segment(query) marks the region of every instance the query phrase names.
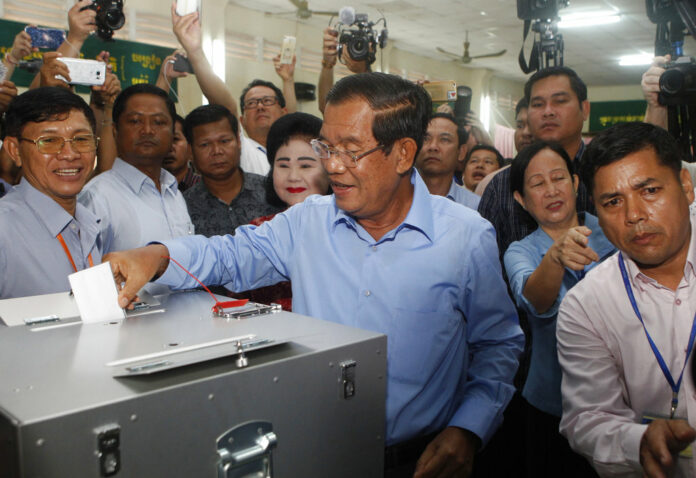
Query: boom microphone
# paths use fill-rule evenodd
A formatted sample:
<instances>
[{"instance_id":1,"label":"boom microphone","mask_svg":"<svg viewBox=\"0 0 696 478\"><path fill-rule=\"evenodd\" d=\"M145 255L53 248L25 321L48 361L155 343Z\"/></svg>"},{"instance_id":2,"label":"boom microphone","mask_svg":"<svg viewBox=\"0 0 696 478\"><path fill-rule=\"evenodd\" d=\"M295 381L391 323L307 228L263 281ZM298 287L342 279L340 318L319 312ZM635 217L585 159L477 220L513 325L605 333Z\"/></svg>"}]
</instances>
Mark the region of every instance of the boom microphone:
<instances>
[{"instance_id":1,"label":"boom microphone","mask_svg":"<svg viewBox=\"0 0 696 478\"><path fill-rule=\"evenodd\" d=\"M343 6L339 11L339 20L342 24L347 25L352 25L355 21L356 12L354 8L349 6Z\"/></svg>"}]
</instances>

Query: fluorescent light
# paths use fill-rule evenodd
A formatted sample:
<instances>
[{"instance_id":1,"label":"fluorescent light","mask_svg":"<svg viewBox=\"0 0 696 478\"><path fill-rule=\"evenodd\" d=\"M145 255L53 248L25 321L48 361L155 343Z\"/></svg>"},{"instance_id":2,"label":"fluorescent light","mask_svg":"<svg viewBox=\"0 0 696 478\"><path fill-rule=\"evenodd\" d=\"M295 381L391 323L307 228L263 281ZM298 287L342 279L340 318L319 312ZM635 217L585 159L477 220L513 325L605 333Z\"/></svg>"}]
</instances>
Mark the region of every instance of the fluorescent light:
<instances>
[{"instance_id":1,"label":"fluorescent light","mask_svg":"<svg viewBox=\"0 0 696 478\"><path fill-rule=\"evenodd\" d=\"M653 55L648 53L640 53L642 54L627 55L621 56L619 60L619 66L627 66L650 65L653 59Z\"/></svg>"},{"instance_id":2,"label":"fluorescent light","mask_svg":"<svg viewBox=\"0 0 696 478\"><path fill-rule=\"evenodd\" d=\"M563 15L558 25L559 28L565 28L584 27L601 25L615 23L621 21L621 16L616 11L611 10L607 11L593 11Z\"/></svg>"}]
</instances>

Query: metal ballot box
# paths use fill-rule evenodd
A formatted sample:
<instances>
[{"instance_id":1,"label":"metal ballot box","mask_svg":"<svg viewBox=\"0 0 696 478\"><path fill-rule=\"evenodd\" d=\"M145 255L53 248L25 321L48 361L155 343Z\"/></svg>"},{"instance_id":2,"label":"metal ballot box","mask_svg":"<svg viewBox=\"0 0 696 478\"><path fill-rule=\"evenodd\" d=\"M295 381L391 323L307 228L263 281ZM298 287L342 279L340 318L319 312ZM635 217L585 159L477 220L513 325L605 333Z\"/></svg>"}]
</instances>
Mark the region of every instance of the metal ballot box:
<instances>
[{"instance_id":1,"label":"metal ballot box","mask_svg":"<svg viewBox=\"0 0 696 478\"><path fill-rule=\"evenodd\" d=\"M240 313L227 318L213 317L211 297L207 293L191 291L156 297L159 303L122 321L88 324L74 320L42 321L10 327L0 326L0 477L185 477L189 478L210 477L382 477L383 471L386 377L386 336L249 303Z\"/></svg>"}]
</instances>

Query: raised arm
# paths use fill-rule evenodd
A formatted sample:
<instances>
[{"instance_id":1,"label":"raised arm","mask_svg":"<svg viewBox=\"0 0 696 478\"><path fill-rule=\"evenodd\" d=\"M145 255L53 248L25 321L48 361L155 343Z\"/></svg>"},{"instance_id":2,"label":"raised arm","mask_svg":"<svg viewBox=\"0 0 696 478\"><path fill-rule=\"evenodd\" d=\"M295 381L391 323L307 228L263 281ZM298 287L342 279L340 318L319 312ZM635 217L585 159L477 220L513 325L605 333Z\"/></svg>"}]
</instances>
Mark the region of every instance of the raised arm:
<instances>
[{"instance_id":1,"label":"raised arm","mask_svg":"<svg viewBox=\"0 0 696 478\"><path fill-rule=\"evenodd\" d=\"M276 72L281 79L283 84L282 89L286 104L287 113L293 113L297 111L297 101L295 91L294 70L295 72L296 57L294 56L291 64L280 64L280 53L273 60L274 65Z\"/></svg>"},{"instance_id":2,"label":"raised arm","mask_svg":"<svg viewBox=\"0 0 696 478\"><path fill-rule=\"evenodd\" d=\"M198 83L203 93L210 103L223 105L229 109L232 114L238 117L238 109L236 101L224 83L214 72L210 63L203 52L201 37L201 28L198 11L184 16L179 16L176 12L176 4L172 4L171 10L173 29L174 33L186 52L187 57L192 66Z\"/></svg>"},{"instance_id":3,"label":"raised arm","mask_svg":"<svg viewBox=\"0 0 696 478\"><path fill-rule=\"evenodd\" d=\"M322 68L319 76L318 87L318 104L319 110L323 113L325 106L328 93L334 83L334 74L333 69L337 62L338 32L327 26L323 33L322 62Z\"/></svg>"},{"instance_id":4,"label":"raised arm","mask_svg":"<svg viewBox=\"0 0 696 478\"><path fill-rule=\"evenodd\" d=\"M660 104L658 100L659 86L659 78L665 70L664 65L672 59L670 55L655 57L649 69L643 74L641 84L644 96L647 102L647 106L645 115L644 122L652 124L667 129L668 125L667 107Z\"/></svg>"},{"instance_id":5,"label":"raised arm","mask_svg":"<svg viewBox=\"0 0 696 478\"><path fill-rule=\"evenodd\" d=\"M12 47L5 55L3 59L3 62L7 70L5 76L5 80L10 80L17 64L21 60L32 52L37 50L37 48L33 48L29 34L22 30L15 36Z\"/></svg>"}]
</instances>

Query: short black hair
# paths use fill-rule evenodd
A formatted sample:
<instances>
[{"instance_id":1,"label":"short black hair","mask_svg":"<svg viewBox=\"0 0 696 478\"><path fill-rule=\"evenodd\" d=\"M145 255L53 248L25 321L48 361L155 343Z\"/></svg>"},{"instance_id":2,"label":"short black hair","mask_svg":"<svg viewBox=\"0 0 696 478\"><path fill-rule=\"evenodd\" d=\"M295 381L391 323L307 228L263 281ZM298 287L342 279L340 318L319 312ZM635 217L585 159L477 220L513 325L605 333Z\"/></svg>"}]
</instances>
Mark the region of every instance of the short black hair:
<instances>
[{"instance_id":1,"label":"short black hair","mask_svg":"<svg viewBox=\"0 0 696 478\"><path fill-rule=\"evenodd\" d=\"M518 101L516 106L515 109L515 118L520 115L521 110L526 109L528 109L529 105L528 99L525 96Z\"/></svg>"},{"instance_id":2,"label":"short black hair","mask_svg":"<svg viewBox=\"0 0 696 478\"><path fill-rule=\"evenodd\" d=\"M273 182L273 174L275 158L279 149L283 146L288 144L292 139L299 138L308 141L318 137L323 123L321 119L313 115L300 112L283 115L272 124L268 134L267 143L267 158L270 164L270 170L266 177L265 190L266 188L266 198L268 203L277 207L284 208L288 206L278 196L275 190Z\"/></svg>"},{"instance_id":3,"label":"short black hair","mask_svg":"<svg viewBox=\"0 0 696 478\"><path fill-rule=\"evenodd\" d=\"M559 155L564 161L571 176L575 173L574 165L565 149L558 142L540 141L536 141L525 148L514 158L510 167L510 187L512 192L516 191L524 197L524 177L526 169L533 158L541 151L545 149L549 149Z\"/></svg>"},{"instance_id":4,"label":"short black hair","mask_svg":"<svg viewBox=\"0 0 696 478\"><path fill-rule=\"evenodd\" d=\"M586 148L580 160L579 171L582 180L591 196L594 186L594 176L599 168L620 160L633 153L647 149L654 150L661 164L673 170L678 179L682 168L683 154L677 142L666 130L648 123L638 122L630 122L613 126L597 134Z\"/></svg>"},{"instance_id":5,"label":"short black hair","mask_svg":"<svg viewBox=\"0 0 696 478\"><path fill-rule=\"evenodd\" d=\"M563 66L555 66L542 69L533 74L526 83L524 89L524 97L529 105L531 98L531 93L533 85L540 80L553 76L566 76L569 80L571 88L574 92L580 104L587 100L587 86L573 69Z\"/></svg>"},{"instance_id":6,"label":"short black hair","mask_svg":"<svg viewBox=\"0 0 696 478\"><path fill-rule=\"evenodd\" d=\"M75 110L82 112L89 123L93 133L96 134L96 121L93 111L85 101L79 96L64 88L56 87L42 87L29 90L19 95L12 100L5 115L5 125L6 135L12 137L21 137L23 126L30 122L38 123L57 120Z\"/></svg>"},{"instance_id":7,"label":"short black hair","mask_svg":"<svg viewBox=\"0 0 696 478\"><path fill-rule=\"evenodd\" d=\"M436 118L441 118L446 119L452 122L455 126L457 130L458 140L458 145L460 147L468 142L469 136L469 132L465 129L459 126L456 120L452 114L446 113L437 112L431 115L429 122Z\"/></svg>"},{"instance_id":8,"label":"short black hair","mask_svg":"<svg viewBox=\"0 0 696 478\"><path fill-rule=\"evenodd\" d=\"M414 162L422 146L429 122L432 109L432 102L430 97L423 87L395 75L376 72L371 72L347 76L337 82L328 93L326 104L337 104L354 99L364 99L375 113L372 126L372 133L377 142L385 148L385 153L389 155L394 142L402 138L411 138L416 142L417 146Z\"/></svg>"},{"instance_id":9,"label":"short black hair","mask_svg":"<svg viewBox=\"0 0 696 478\"><path fill-rule=\"evenodd\" d=\"M174 118L175 123L177 123L181 124L183 130L184 121L186 120L182 117L182 116L177 113Z\"/></svg>"},{"instance_id":10,"label":"short black hair","mask_svg":"<svg viewBox=\"0 0 696 478\"><path fill-rule=\"evenodd\" d=\"M286 107L286 102L283 94L281 90L271 82L259 79L255 79L245 87L242 91L240 98L240 110L243 114L244 108L244 99L249 90L255 87L260 86L267 87L273 90L280 106L282 108Z\"/></svg>"},{"instance_id":11,"label":"short black hair","mask_svg":"<svg viewBox=\"0 0 696 478\"><path fill-rule=\"evenodd\" d=\"M236 118L225 106L214 104L200 106L191 111L185 118L183 126L184 134L189 144L193 144L193 129L198 126L216 122L226 118L235 136L239 136L239 126Z\"/></svg>"},{"instance_id":12,"label":"short black hair","mask_svg":"<svg viewBox=\"0 0 696 478\"><path fill-rule=\"evenodd\" d=\"M118 122L125 109L125 107L129 98L135 95L142 94L147 94L157 96L164 100L172 122L172 130L174 127L177 113L174 102L172 101L167 92L154 85L146 83L139 83L126 88L119 94L114 102L112 116L113 124L118 128Z\"/></svg>"},{"instance_id":13,"label":"short black hair","mask_svg":"<svg viewBox=\"0 0 696 478\"><path fill-rule=\"evenodd\" d=\"M468 152L464 162L464 166L468 163L471 157L476 151L483 150L489 151L495 154L499 169L505 165L505 160L500 152L494 147L490 145L480 143L471 148Z\"/></svg>"}]
</instances>

